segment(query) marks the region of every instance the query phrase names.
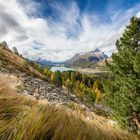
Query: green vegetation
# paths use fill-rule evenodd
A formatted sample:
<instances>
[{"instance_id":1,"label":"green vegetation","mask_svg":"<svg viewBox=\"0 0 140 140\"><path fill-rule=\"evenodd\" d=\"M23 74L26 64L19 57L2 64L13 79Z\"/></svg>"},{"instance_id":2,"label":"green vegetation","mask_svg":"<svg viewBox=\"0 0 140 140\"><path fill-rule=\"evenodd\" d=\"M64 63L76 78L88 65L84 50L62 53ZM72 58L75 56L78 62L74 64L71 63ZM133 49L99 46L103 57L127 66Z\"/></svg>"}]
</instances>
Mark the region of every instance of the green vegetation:
<instances>
[{"instance_id":1,"label":"green vegetation","mask_svg":"<svg viewBox=\"0 0 140 140\"><path fill-rule=\"evenodd\" d=\"M135 17L132 17L130 21L130 25L127 26L123 35L118 41L117 39L116 45L118 52L113 54L112 57L113 60L111 64L107 63L108 68L112 71L114 78L113 80L109 80L104 82L104 89L106 94L105 98L105 102L109 107L113 109L113 116L120 122L121 126L130 128L134 131L138 131L140 128L140 123L139 125L140 119L140 19Z\"/></svg>"},{"instance_id":2,"label":"green vegetation","mask_svg":"<svg viewBox=\"0 0 140 140\"><path fill-rule=\"evenodd\" d=\"M29 99L20 95L18 95L13 91L7 87L5 83L0 83L0 139L3 140L51 140L49 139L56 140L100 140L104 139L109 140L133 140L133 139L137 140L137 139L134 135L128 134L115 128L109 129L103 128L93 123L88 123L82 119L79 115L73 113L67 112L66 113L66 108L61 107L57 107L54 105L50 105L52 104L38 102L37 100Z\"/></svg>"},{"instance_id":3,"label":"green vegetation","mask_svg":"<svg viewBox=\"0 0 140 140\"><path fill-rule=\"evenodd\" d=\"M82 100L86 100L84 101L89 102L93 104L96 100L97 103L100 99L102 94L101 95L100 93L100 97L98 96L97 91L97 90L101 93L102 90L101 82L102 81L98 80L98 85L96 89L93 88L94 82L95 82L96 82L97 78L94 79L96 80L94 81L93 78L90 77L85 74L82 74L78 72L74 71L65 71L61 73L60 71L57 71L51 74L51 78L50 78L52 83L59 87L64 87L62 88L67 89L68 93L70 93L74 94ZM95 98L97 97L98 99Z\"/></svg>"},{"instance_id":4,"label":"green vegetation","mask_svg":"<svg viewBox=\"0 0 140 140\"><path fill-rule=\"evenodd\" d=\"M62 76L60 71L55 71L57 72L52 73L51 78L52 83L54 83L57 87L61 87L62 85Z\"/></svg>"}]
</instances>

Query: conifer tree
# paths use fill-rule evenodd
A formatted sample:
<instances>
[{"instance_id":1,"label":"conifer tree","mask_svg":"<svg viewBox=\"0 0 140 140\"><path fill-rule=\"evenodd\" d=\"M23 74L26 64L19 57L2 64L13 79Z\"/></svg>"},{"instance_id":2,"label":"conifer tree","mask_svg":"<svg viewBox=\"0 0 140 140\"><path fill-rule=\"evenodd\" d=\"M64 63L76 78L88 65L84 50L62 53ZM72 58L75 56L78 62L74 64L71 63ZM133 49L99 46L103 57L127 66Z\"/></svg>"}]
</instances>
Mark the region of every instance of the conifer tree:
<instances>
[{"instance_id":1,"label":"conifer tree","mask_svg":"<svg viewBox=\"0 0 140 140\"><path fill-rule=\"evenodd\" d=\"M105 101L108 106L113 109L113 114L120 122L123 126L130 125L133 119L132 115L134 111L139 117L140 115L140 18L132 17L130 21L130 23L126 28L122 36L118 41L117 39L116 46L118 51L112 55L112 63L110 63L106 62L107 65L112 72L113 76L113 80L108 81L104 83L104 89L106 94ZM140 119L140 117L137 118Z\"/></svg>"},{"instance_id":2,"label":"conifer tree","mask_svg":"<svg viewBox=\"0 0 140 140\"><path fill-rule=\"evenodd\" d=\"M60 71L56 71L51 77L52 82L57 86L59 87L62 86L62 76Z\"/></svg>"}]
</instances>

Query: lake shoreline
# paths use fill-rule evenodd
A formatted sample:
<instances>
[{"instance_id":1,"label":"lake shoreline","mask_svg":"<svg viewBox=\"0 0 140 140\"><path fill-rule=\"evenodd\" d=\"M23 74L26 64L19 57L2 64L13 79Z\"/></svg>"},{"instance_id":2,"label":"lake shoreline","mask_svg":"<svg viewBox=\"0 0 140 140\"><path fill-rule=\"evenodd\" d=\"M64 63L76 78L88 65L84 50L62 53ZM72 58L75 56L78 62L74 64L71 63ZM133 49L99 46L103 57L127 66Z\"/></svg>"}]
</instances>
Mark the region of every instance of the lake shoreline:
<instances>
[{"instance_id":1,"label":"lake shoreline","mask_svg":"<svg viewBox=\"0 0 140 140\"><path fill-rule=\"evenodd\" d=\"M74 68L70 67L58 66L53 66L53 68L52 66L50 70L53 72L58 71L62 72L67 71L76 71L81 73L90 74L103 73L107 73L110 71L105 71L99 70L88 68L84 68L74 67L76 68L72 67Z\"/></svg>"}]
</instances>

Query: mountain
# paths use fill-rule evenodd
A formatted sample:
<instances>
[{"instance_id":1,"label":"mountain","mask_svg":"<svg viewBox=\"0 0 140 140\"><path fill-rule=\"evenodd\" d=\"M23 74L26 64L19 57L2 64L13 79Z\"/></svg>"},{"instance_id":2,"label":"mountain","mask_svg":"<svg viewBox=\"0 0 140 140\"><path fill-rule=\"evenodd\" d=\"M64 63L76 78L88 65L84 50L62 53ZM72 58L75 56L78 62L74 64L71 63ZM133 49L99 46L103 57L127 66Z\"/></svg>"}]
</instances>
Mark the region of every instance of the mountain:
<instances>
[{"instance_id":1,"label":"mountain","mask_svg":"<svg viewBox=\"0 0 140 140\"><path fill-rule=\"evenodd\" d=\"M104 60L108 58L108 56L98 49L94 49L96 50L92 51L82 54L77 54L75 55L70 59L66 61L65 60L65 64L64 62L65 66L76 67L91 67L89 66L95 63L97 63Z\"/></svg>"},{"instance_id":2,"label":"mountain","mask_svg":"<svg viewBox=\"0 0 140 140\"><path fill-rule=\"evenodd\" d=\"M64 63L62 62L55 62L44 59L40 58L39 58L36 60L35 61L44 67L48 66L49 67L56 66L60 66Z\"/></svg>"}]
</instances>

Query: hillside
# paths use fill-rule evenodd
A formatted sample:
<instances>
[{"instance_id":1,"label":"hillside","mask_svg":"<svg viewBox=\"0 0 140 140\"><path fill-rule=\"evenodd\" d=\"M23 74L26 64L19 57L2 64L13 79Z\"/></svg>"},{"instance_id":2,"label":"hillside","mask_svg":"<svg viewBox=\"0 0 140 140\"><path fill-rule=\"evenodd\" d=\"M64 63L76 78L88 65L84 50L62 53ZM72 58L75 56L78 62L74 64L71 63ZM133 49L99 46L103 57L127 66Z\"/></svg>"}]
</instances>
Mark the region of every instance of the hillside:
<instances>
[{"instance_id":1,"label":"hillside","mask_svg":"<svg viewBox=\"0 0 140 140\"><path fill-rule=\"evenodd\" d=\"M47 79L40 71L36 69L34 64L29 61L29 60L24 58L18 54L12 52L7 46L7 45L2 44L1 42L0 45L0 67L2 67L11 70L9 71L14 71L14 72L19 70L20 71L27 73L28 75L32 75L32 76L41 78L42 79L47 80Z\"/></svg>"},{"instance_id":2,"label":"hillside","mask_svg":"<svg viewBox=\"0 0 140 140\"><path fill-rule=\"evenodd\" d=\"M136 136L125 131L120 129L115 121L106 118L98 115L93 112L86 109L82 105L74 103L64 104L63 105L59 104L58 105L59 101L55 102L51 102L55 99L48 101L46 96L45 99L36 100L40 98L34 98L32 94L27 96L26 94L19 92L19 87L22 88L22 82L18 75L17 77L11 74L5 75L7 74L1 74L0 77L0 84L0 139L5 140L9 139L10 140L24 140L22 139L31 140L39 140L48 139L59 140L57 139L63 140L67 139L68 140L73 140L77 139L82 140L83 138L87 140L105 140L103 139L110 140L139 140ZM31 94L35 92L30 91ZM57 91L56 94L60 94Z\"/></svg>"},{"instance_id":3,"label":"hillside","mask_svg":"<svg viewBox=\"0 0 140 140\"><path fill-rule=\"evenodd\" d=\"M19 91L25 95L30 95L38 99L48 99L48 101L57 102L61 104L63 104L70 101L81 102L75 96L69 95L65 92L58 88L52 84L48 82L49 80L48 81L49 78L43 74L42 70L35 66L38 64L32 62L32 61L26 59L21 56L20 55L13 52L8 48L4 46L1 43L0 48L0 75L3 79L7 79L15 77L15 80L12 80L14 84L15 83L23 83L18 87L20 87ZM19 85L14 85L17 86Z\"/></svg>"},{"instance_id":4,"label":"hillside","mask_svg":"<svg viewBox=\"0 0 140 140\"><path fill-rule=\"evenodd\" d=\"M0 139L5 140L9 139L10 140L24 140L41 140L45 139L62 140L83 140L81 139L90 140L110 140L138 140L137 136L132 134L127 131L121 129L116 121L112 120L109 116L99 115L95 113L98 108L94 108L93 106L90 106L73 94L56 86L49 82L48 77L37 67L38 65L29 60L24 58L18 54L14 53L8 48L1 44L0 47ZM100 109L99 112L104 110Z\"/></svg>"},{"instance_id":5,"label":"hillside","mask_svg":"<svg viewBox=\"0 0 140 140\"><path fill-rule=\"evenodd\" d=\"M104 71L104 70L108 70L106 65L105 60L107 60L110 64L112 62L112 58L110 57L107 58L102 60L101 60L95 63L91 63L88 67L92 69Z\"/></svg>"},{"instance_id":6,"label":"hillside","mask_svg":"<svg viewBox=\"0 0 140 140\"><path fill-rule=\"evenodd\" d=\"M70 59L66 61L65 62L65 66L76 67L90 68L97 65L98 62L103 61L109 57L106 55L98 49L94 49L96 50L92 51L82 54L77 54Z\"/></svg>"}]
</instances>

